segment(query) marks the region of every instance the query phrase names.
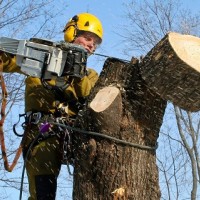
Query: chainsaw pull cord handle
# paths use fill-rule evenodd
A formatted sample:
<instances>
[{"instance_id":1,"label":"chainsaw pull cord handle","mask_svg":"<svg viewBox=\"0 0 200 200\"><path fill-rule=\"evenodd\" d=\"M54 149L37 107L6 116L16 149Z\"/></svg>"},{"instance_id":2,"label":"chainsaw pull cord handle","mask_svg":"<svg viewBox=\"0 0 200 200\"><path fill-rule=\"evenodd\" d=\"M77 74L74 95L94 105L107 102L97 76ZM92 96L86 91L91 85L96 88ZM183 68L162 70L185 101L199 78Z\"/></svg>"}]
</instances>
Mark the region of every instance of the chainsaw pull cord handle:
<instances>
[{"instance_id":1,"label":"chainsaw pull cord handle","mask_svg":"<svg viewBox=\"0 0 200 200\"><path fill-rule=\"evenodd\" d=\"M8 93L7 92L6 87L3 76L3 61L1 55L0 58L0 82L2 93L1 111L0 128L0 138L1 148L2 156L4 163L4 168L9 172L11 172L17 163L18 160L21 154L22 150L22 145L20 144L18 148L15 156L11 165L9 165L7 156L5 142L4 135L3 126L5 119L6 115L5 112L7 101L7 97Z\"/></svg>"}]
</instances>

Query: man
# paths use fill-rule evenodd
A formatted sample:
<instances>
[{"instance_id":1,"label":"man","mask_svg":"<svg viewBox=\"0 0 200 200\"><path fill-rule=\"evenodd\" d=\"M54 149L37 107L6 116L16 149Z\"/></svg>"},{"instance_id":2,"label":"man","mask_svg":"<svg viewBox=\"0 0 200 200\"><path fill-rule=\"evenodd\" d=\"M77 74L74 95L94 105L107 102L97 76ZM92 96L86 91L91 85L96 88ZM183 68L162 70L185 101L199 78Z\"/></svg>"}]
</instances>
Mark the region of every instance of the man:
<instances>
[{"instance_id":1,"label":"man","mask_svg":"<svg viewBox=\"0 0 200 200\"><path fill-rule=\"evenodd\" d=\"M35 139L38 135L41 122L45 122L49 117L54 118L63 114L63 110L67 112L64 116L66 115L74 118L79 110L79 106L90 93L91 90L94 86L98 78L98 74L92 69L88 69L87 74L83 78L71 77L66 77L69 81L68 87L58 92L53 90L49 90L43 86L40 79L38 78L28 76L25 82L26 83L25 96L25 112L27 112L25 133L22 141L24 157L26 157L26 167L28 178L30 195L29 200L54 200L56 195L57 181L62 162L62 150L64 137L58 134L38 140ZM101 43L102 42L103 30L101 23L94 15L87 13L82 13L69 20L64 29L64 40L67 42L77 44L82 46L87 50L88 54L92 54ZM4 54L1 56L4 63L4 72L16 72L20 73L20 67L16 66L16 59L12 55ZM54 85L55 81L50 79L49 84ZM62 111L62 113L59 112L63 105L67 105ZM52 131L56 134L56 129ZM35 116L38 119L35 121ZM27 156L27 151L30 152Z\"/></svg>"}]
</instances>

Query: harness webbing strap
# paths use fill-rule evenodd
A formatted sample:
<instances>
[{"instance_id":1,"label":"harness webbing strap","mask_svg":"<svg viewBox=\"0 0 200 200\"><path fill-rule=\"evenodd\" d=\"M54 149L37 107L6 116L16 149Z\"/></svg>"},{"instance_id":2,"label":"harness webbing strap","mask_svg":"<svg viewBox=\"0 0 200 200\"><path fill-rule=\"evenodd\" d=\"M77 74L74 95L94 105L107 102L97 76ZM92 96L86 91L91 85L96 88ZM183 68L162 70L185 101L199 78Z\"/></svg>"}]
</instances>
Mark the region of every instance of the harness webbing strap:
<instances>
[{"instance_id":1,"label":"harness webbing strap","mask_svg":"<svg viewBox=\"0 0 200 200\"><path fill-rule=\"evenodd\" d=\"M4 136L3 126L5 119L6 115L5 112L7 101L7 92L6 87L3 76L3 61L1 57L0 58L0 83L2 91L2 95L1 110L0 128L0 140L2 156L4 163L4 167L7 171L11 172L17 163L18 160L20 156L22 151L22 148L21 143L17 150L16 154L11 165L9 165L7 156L5 143Z\"/></svg>"}]
</instances>

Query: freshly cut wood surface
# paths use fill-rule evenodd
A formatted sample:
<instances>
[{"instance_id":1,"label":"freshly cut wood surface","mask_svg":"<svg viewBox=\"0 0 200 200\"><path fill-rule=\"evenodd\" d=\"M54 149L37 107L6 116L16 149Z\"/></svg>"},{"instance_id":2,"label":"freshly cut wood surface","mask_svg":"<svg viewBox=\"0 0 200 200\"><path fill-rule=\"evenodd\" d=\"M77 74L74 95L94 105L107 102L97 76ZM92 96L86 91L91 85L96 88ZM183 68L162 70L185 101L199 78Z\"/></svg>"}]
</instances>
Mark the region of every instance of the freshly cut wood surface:
<instances>
[{"instance_id":1,"label":"freshly cut wood surface","mask_svg":"<svg viewBox=\"0 0 200 200\"><path fill-rule=\"evenodd\" d=\"M108 108L113 102L117 96L120 92L118 88L111 86L107 86L109 87L106 87L102 89L98 92L93 100L90 104L90 106L93 110L97 112L101 112Z\"/></svg>"},{"instance_id":2,"label":"freshly cut wood surface","mask_svg":"<svg viewBox=\"0 0 200 200\"><path fill-rule=\"evenodd\" d=\"M168 34L169 42L174 50L174 51L180 59L181 59L188 65L195 70L200 73L200 38L194 36L188 35L181 35L177 33L172 32Z\"/></svg>"},{"instance_id":3,"label":"freshly cut wood surface","mask_svg":"<svg viewBox=\"0 0 200 200\"><path fill-rule=\"evenodd\" d=\"M176 105L186 110L190 111L195 112L200 110L200 60L200 38L189 35L183 35L178 33L170 32L146 55L140 64L141 71L143 79L145 80L148 86L159 94L163 98L167 100L172 101Z\"/></svg>"}]
</instances>

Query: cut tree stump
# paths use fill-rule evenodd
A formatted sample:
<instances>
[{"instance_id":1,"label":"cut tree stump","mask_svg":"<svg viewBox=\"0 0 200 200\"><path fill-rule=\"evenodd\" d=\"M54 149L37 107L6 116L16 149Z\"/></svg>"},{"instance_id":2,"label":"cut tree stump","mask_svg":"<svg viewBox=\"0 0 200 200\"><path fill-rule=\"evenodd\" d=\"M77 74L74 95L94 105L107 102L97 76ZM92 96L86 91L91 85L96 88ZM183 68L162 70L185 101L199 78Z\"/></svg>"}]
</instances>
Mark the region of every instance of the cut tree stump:
<instances>
[{"instance_id":1,"label":"cut tree stump","mask_svg":"<svg viewBox=\"0 0 200 200\"><path fill-rule=\"evenodd\" d=\"M163 98L172 102L176 105L186 110L194 112L200 110L200 38L189 35L184 35L172 32L170 32L146 55L140 64L141 72L143 78L146 82L148 86L159 94Z\"/></svg>"},{"instance_id":2,"label":"cut tree stump","mask_svg":"<svg viewBox=\"0 0 200 200\"><path fill-rule=\"evenodd\" d=\"M145 82L141 77L140 71L137 60L132 60L136 63L125 63L119 60L110 58L106 60L98 81L95 86L88 100L88 105L79 114L75 126L83 130L98 133L102 136L75 132L72 139L74 147L74 159L75 157L74 170L73 200L112 200L116 199L136 200L134 199L147 200L151 199L160 200L160 192L158 178L158 170L156 164L156 144L166 105L166 101L153 91L147 87ZM103 137L104 136L113 137L120 140L134 144L140 145L140 147L134 146L116 141L116 140Z\"/></svg>"}]
</instances>

